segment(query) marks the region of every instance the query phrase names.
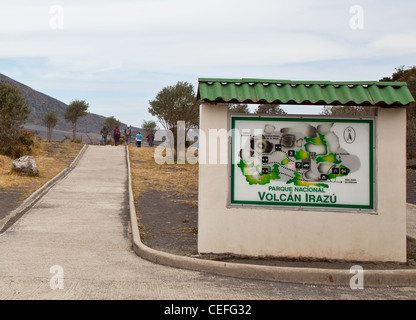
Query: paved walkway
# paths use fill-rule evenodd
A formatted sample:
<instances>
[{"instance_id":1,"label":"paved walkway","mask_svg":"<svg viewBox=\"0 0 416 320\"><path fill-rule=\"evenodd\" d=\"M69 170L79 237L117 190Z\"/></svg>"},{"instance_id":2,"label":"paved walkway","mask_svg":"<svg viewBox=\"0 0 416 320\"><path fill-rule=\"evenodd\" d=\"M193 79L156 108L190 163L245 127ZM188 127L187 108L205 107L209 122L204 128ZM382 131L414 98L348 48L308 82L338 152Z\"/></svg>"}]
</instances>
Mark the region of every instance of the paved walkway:
<instances>
[{"instance_id":1,"label":"paved walkway","mask_svg":"<svg viewBox=\"0 0 416 320\"><path fill-rule=\"evenodd\" d=\"M150 262L139 257L133 249L140 251L139 245L133 241L132 227L130 223L128 171L125 147L110 147L88 146L76 166L67 174L60 176L27 212L0 236L0 299L135 299L168 300L183 299L187 300L202 299L262 299L384 299L388 298L407 299L416 297L416 288L369 288L365 290L352 290L347 286L311 286L273 281L250 280L170 267Z\"/></svg>"}]
</instances>

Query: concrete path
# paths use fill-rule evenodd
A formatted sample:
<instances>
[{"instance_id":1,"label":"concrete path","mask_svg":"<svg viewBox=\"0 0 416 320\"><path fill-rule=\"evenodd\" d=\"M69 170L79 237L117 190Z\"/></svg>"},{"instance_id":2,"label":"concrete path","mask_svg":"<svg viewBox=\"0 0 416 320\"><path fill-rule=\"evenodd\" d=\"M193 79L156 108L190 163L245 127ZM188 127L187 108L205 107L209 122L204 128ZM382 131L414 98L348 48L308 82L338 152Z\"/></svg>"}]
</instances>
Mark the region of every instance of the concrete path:
<instances>
[{"instance_id":1,"label":"concrete path","mask_svg":"<svg viewBox=\"0 0 416 320\"><path fill-rule=\"evenodd\" d=\"M410 287L384 288L366 288L362 290L353 290L347 286L326 286L243 279L169 267L147 261L138 256L133 249L129 204L128 171L126 157L126 149L122 147L112 147L88 146L78 163L68 174L60 176L48 190L17 222L0 235L0 299L77 299L94 299L195 300L206 300L231 299L235 300L324 299L416 299L416 288Z\"/></svg>"}]
</instances>

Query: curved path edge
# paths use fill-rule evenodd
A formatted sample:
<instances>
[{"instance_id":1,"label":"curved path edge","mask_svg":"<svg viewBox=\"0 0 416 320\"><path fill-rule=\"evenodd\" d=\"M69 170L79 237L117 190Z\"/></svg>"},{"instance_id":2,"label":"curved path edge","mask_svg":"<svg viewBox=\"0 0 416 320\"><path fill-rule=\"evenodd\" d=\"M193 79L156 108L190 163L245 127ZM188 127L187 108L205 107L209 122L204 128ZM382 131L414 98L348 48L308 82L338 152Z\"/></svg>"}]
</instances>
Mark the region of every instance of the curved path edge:
<instances>
[{"instance_id":1,"label":"curved path edge","mask_svg":"<svg viewBox=\"0 0 416 320\"><path fill-rule=\"evenodd\" d=\"M180 256L156 250L144 245L141 240L138 224L131 181L131 173L128 147L126 147L126 158L128 170L128 180L129 206L133 248L135 252L138 256L151 262L171 267L214 274L240 278L294 283L311 284L318 284L342 286L350 286L350 282L356 272L351 273L350 270L336 269L307 268L289 267L281 267L257 265L223 262ZM404 286L416 286L416 270L404 269L394 269L390 270L364 270L364 286L375 287Z\"/></svg>"}]
</instances>

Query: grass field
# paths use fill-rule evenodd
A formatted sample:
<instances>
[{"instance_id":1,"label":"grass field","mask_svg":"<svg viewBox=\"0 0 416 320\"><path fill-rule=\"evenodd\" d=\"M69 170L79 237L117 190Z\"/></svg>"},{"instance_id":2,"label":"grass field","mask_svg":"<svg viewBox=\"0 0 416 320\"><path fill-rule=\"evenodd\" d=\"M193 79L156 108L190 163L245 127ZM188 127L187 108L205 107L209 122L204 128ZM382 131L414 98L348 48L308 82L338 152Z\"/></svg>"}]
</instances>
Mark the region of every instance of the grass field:
<instances>
[{"instance_id":1,"label":"grass field","mask_svg":"<svg viewBox=\"0 0 416 320\"><path fill-rule=\"evenodd\" d=\"M165 164L161 165L155 162L154 158L154 154L156 147L150 148L146 146L139 148L133 146L129 146L129 151L132 181L132 188L136 204L139 197L145 192L154 190L164 192L166 197L175 196L180 201L194 206L198 205L197 197L198 195L198 165L192 165L188 163L184 164Z\"/></svg>"},{"instance_id":2,"label":"grass field","mask_svg":"<svg viewBox=\"0 0 416 320\"><path fill-rule=\"evenodd\" d=\"M18 189L23 192L23 198L25 198L43 185L64 169L67 168L79 153L83 146L83 144L68 142L49 142L41 140L36 140L31 154L35 159L39 174L36 176L29 176L12 172L12 167L13 159L2 155L0 155L0 188L5 190L12 189Z\"/></svg>"}]
</instances>

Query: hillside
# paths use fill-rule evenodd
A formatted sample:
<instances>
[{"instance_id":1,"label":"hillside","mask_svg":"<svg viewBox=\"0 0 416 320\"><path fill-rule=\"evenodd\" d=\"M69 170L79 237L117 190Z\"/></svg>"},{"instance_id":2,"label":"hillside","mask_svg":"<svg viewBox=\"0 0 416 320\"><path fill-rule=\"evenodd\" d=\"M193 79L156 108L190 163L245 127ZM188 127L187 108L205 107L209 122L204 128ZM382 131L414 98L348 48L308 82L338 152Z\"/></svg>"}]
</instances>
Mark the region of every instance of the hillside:
<instances>
[{"instance_id":1,"label":"hillside","mask_svg":"<svg viewBox=\"0 0 416 320\"><path fill-rule=\"evenodd\" d=\"M0 82L9 83L19 88L21 94L24 98L30 109L30 114L27 119L25 127L30 130L39 131L40 136L46 136L46 128L42 123L43 114L52 109L59 118L57 126L53 130L54 134L53 139L61 140L65 136L72 136L72 124L64 119L64 114L68 105L56 99L35 90L23 84L0 73ZM79 118L77 125L77 136L80 136L84 142L88 143L92 139L95 143L98 137L99 140L99 133L106 118L106 117L93 113L89 113L84 117ZM127 125L123 123L120 127L122 130Z\"/></svg>"}]
</instances>

